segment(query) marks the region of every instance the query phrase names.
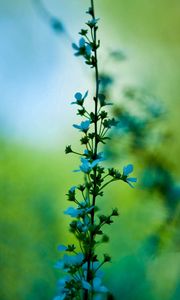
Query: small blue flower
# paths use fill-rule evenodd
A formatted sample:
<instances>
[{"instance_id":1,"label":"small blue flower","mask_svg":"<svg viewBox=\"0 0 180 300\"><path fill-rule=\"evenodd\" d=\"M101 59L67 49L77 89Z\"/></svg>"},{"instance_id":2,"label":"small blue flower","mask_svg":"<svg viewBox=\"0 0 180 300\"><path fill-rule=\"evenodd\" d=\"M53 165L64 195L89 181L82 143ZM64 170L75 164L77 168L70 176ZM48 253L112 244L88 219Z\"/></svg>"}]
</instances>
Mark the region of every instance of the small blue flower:
<instances>
[{"instance_id":1,"label":"small blue flower","mask_svg":"<svg viewBox=\"0 0 180 300\"><path fill-rule=\"evenodd\" d=\"M94 27L97 23L99 20L99 18L93 18L87 22L87 25L90 27Z\"/></svg>"},{"instance_id":2,"label":"small blue flower","mask_svg":"<svg viewBox=\"0 0 180 300\"><path fill-rule=\"evenodd\" d=\"M84 172L85 173L89 173L90 172L92 168L91 169L91 165L88 159L82 158L81 157L81 161L82 163L80 167L80 171Z\"/></svg>"},{"instance_id":3,"label":"small blue flower","mask_svg":"<svg viewBox=\"0 0 180 300\"><path fill-rule=\"evenodd\" d=\"M72 47L76 50L78 50L86 45L84 44L86 43L84 38L82 38L84 37L80 38L79 42L79 46L78 46L74 43L73 42Z\"/></svg>"},{"instance_id":4,"label":"small blue flower","mask_svg":"<svg viewBox=\"0 0 180 300\"><path fill-rule=\"evenodd\" d=\"M85 48L85 39L83 38L82 37L79 41L79 46L78 46L74 43L72 44L73 50L74 48L77 52L76 51L75 56L77 56L81 55L81 48Z\"/></svg>"},{"instance_id":5,"label":"small blue flower","mask_svg":"<svg viewBox=\"0 0 180 300\"><path fill-rule=\"evenodd\" d=\"M84 95L84 96L79 92L77 92L74 96L76 100L77 101L70 103L72 104L76 104L82 106L86 97L87 97L88 93L88 91L86 91Z\"/></svg>"},{"instance_id":6,"label":"small blue flower","mask_svg":"<svg viewBox=\"0 0 180 300\"><path fill-rule=\"evenodd\" d=\"M77 92L74 96L76 99L78 101L82 99L82 94L79 92Z\"/></svg>"},{"instance_id":7,"label":"small blue flower","mask_svg":"<svg viewBox=\"0 0 180 300\"><path fill-rule=\"evenodd\" d=\"M66 251L67 249L68 248L64 245L59 245L58 247L58 251Z\"/></svg>"},{"instance_id":8,"label":"small blue flower","mask_svg":"<svg viewBox=\"0 0 180 300\"><path fill-rule=\"evenodd\" d=\"M91 163L91 168L93 169L97 164L104 160L103 158L99 158L95 160Z\"/></svg>"},{"instance_id":9,"label":"small blue flower","mask_svg":"<svg viewBox=\"0 0 180 300\"><path fill-rule=\"evenodd\" d=\"M82 262L84 258L84 255L81 253L79 253L75 255L71 255L71 256L66 254L64 255L63 260L64 264L69 266L76 265L80 265Z\"/></svg>"},{"instance_id":10,"label":"small blue flower","mask_svg":"<svg viewBox=\"0 0 180 300\"><path fill-rule=\"evenodd\" d=\"M91 221L90 217L86 214L85 215L83 218L83 222L82 223L79 219L77 222L77 228L82 232L87 232L89 228L91 225ZM93 207L90 207L90 210L88 209L85 210L85 212L90 212L88 211L92 210Z\"/></svg>"},{"instance_id":11,"label":"small blue flower","mask_svg":"<svg viewBox=\"0 0 180 300\"><path fill-rule=\"evenodd\" d=\"M65 288L66 283L68 283L71 279L71 277L70 276L66 276L63 278L61 278L58 282L59 295L54 298L53 300L62 300L66 299L66 296L67 288Z\"/></svg>"},{"instance_id":12,"label":"small blue flower","mask_svg":"<svg viewBox=\"0 0 180 300\"><path fill-rule=\"evenodd\" d=\"M127 176L131 173L133 172L133 165L131 164L129 164L123 168L123 175Z\"/></svg>"},{"instance_id":13,"label":"small blue flower","mask_svg":"<svg viewBox=\"0 0 180 300\"><path fill-rule=\"evenodd\" d=\"M72 193L76 190L77 186L73 186L68 190Z\"/></svg>"},{"instance_id":14,"label":"small blue flower","mask_svg":"<svg viewBox=\"0 0 180 300\"><path fill-rule=\"evenodd\" d=\"M91 290L91 286L87 281L83 280L82 281L82 286L84 289Z\"/></svg>"},{"instance_id":15,"label":"small blue flower","mask_svg":"<svg viewBox=\"0 0 180 300\"><path fill-rule=\"evenodd\" d=\"M88 155L89 154L89 150L85 149L84 152L85 155Z\"/></svg>"},{"instance_id":16,"label":"small blue flower","mask_svg":"<svg viewBox=\"0 0 180 300\"><path fill-rule=\"evenodd\" d=\"M64 268L64 264L62 260L61 260L57 262L56 263L54 267L57 269L63 269Z\"/></svg>"},{"instance_id":17,"label":"small blue flower","mask_svg":"<svg viewBox=\"0 0 180 300\"><path fill-rule=\"evenodd\" d=\"M94 207L95 206L89 206L91 207L87 207L75 209L74 207L70 207L63 213L69 215L73 218L76 218L81 217L90 212Z\"/></svg>"},{"instance_id":18,"label":"small blue flower","mask_svg":"<svg viewBox=\"0 0 180 300\"><path fill-rule=\"evenodd\" d=\"M90 125L90 121L88 120L84 121L82 121L80 125L73 124L73 127L76 128L85 133L88 131Z\"/></svg>"},{"instance_id":19,"label":"small blue flower","mask_svg":"<svg viewBox=\"0 0 180 300\"><path fill-rule=\"evenodd\" d=\"M104 293L108 292L108 290L105 286L101 285L102 283L102 282L101 278L97 277L95 277L93 281L93 291L97 293Z\"/></svg>"},{"instance_id":20,"label":"small blue flower","mask_svg":"<svg viewBox=\"0 0 180 300\"><path fill-rule=\"evenodd\" d=\"M66 298L66 294L64 292L64 294L57 296L52 300L64 300Z\"/></svg>"},{"instance_id":21,"label":"small blue flower","mask_svg":"<svg viewBox=\"0 0 180 300\"><path fill-rule=\"evenodd\" d=\"M60 269L66 271L68 271L69 267L71 267L73 265L81 265L82 261L83 263L84 255L82 253L78 253L75 255L69 255L65 254L62 259L57 262L55 266L55 268ZM63 280L58 283L62 283L63 286L64 280ZM67 279L66 280L67 282Z\"/></svg>"},{"instance_id":22,"label":"small blue flower","mask_svg":"<svg viewBox=\"0 0 180 300\"><path fill-rule=\"evenodd\" d=\"M85 46L86 42L84 38L82 38L84 37L80 38L79 42L79 46L80 48Z\"/></svg>"},{"instance_id":23,"label":"small blue flower","mask_svg":"<svg viewBox=\"0 0 180 300\"><path fill-rule=\"evenodd\" d=\"M101 157L95 160L94 160L91 164L87 158L81 158L82 165L81 163L80 168L79 170L75 170L74 172L77 172L82 171L82 172L87 174L90 173L93 168L99 163L104 160L104 158L100 156Z\"/></svg>"},{"instance_id":24,"label":"small blue flower","mask_svg":"<svg viewBox=\"0 0 180 300\"><path fill-rule=\"evenodd\" d=\"M75 56L86 55L84 56L89 56L90 58L92 49L90 44L86 42L84 38L82 37L79 41L79 45L77 45L74 43L73 42L72 47L76 50L75 55Z\"/></svg>"},{"instance_id":25,"label":"small blue flower","mask_svg":"<svg viewBox=\"0 0 180 300\"><path fill-rule=\"evenodd\" d=\"M137 182L137 178L131 177L132 178L127 178L126 181L129 185L130 187L134 188L134 187L131 183L131 182L135 182L133 183Z\"/></svg>"},{"instance_id":26,"label":"small blue flower","mask_svg":"<svg viewBox=\"0 0 180 300\"><path fill-rule=\"evenodd\" d=\"M83 212L83 210L81 209L76 209L72 207L70 207L63 213L69 215L72 217L76 217L75 218L80 216Z\"/></svg>"},{"instance_id":27,"label":"small blue flower","mask_svg":"<svg viewBox=\"0 0 180 300\"><path fill-rule=\"evenodd\" d=\"M93 262L92 269L93 273L94 271L96 275L96 277L102 278L104 274L105 273L101 270L100 269L100 264L101 266L100 262ZM83 263L82 270L83 268L85 279L87 276L87 272L88 266L87 261L84 265Z\"/></svg>"},{"instance_id":28,"label":"small blue flower","mask_svg":"<svg viewBox=\"0 0 180 300\"><path fill-rule=\"evenodd\" d=\"M86 53L87 56L91 56L92 47L88 44L87 44L85 48L87 49L85 49Z\"/></svg>"},{"instance_id":29,"label":"small blue flower","mask_svg":"<svg viewBox=\"0 0 180 300\"><path fill-rule=\"evenodd\" d=\"M131 164L129 164L123 168L123 172L122 179L130 185L130 187L134 188L134 186L130 183L133 182L137 182L137 178L133 177L128 177L131 172L132 174L133 170L133 165Z\"/></svg>"},{"instance_id":30,"label":"small blue flower","mask_svg":"<svg viewBox=\"0 0 180 300\"><path fill-rule=\"evenodd\" d=\"M58 280L58 287L60 288L64 288L64 287L67 281L68 283L71 279L70 276L66 276Z\"/></svg>"}]
</instances>

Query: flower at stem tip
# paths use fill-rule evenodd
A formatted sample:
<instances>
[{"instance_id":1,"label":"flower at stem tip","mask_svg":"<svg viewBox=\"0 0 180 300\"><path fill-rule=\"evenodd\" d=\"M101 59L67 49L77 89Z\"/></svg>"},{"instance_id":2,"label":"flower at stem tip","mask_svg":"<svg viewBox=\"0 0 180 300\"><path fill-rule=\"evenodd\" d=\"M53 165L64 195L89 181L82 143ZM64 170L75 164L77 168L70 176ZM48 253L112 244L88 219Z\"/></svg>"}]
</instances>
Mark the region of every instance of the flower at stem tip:
<instances>
[{"instance_id":1,"label":"flower at stem tip","mask_svg":"<svg viewBox=\"0 0 180 300\"><path fill-rule=\"evenodd\" d=\"M79 92L77 92L74 96L76 100L75 102L71 102L71 104L76 104L82 106L86 97L87 97L88 93L88 91L86 91L84 95L84 96Z\"/></svg>"}]
</instances>

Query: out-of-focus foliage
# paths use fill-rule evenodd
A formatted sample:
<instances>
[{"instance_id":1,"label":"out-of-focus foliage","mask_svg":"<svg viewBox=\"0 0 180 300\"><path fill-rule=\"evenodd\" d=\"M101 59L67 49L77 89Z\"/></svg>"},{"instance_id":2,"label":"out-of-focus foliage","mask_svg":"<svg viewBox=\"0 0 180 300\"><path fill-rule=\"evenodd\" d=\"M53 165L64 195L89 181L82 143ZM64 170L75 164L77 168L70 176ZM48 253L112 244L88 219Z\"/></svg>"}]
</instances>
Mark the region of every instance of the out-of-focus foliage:
<instances>
[{"instance_id":1,"label":"out-of-focus foliage","mask_svg":"<svg viewBox=\"0 0 180 300\"><path fill-rule=\"evenodd\" d=\"M1 217L0 224L1 232L0 255L1 268L0 299L51 299L54 292L53 284L50 283L55 281L53 266L55 259L56 242L60 232L59 230L60 226L58 218L57 201L61 203L63 196L61 193L60 185L63 175L61 171L62 166L59 162L59 158L28 150L1 139L0 146L1 150L0 157L0 213Z\"/></svg>"},{"instance_id":2,"label":"out-of-focus foliage","mask_svg":"<svg viewBox=\"0 0 180 300\"><path fill-rule=\"evenodd\" d=\"M129 156L136 161L140 169L139 176L139 190L137 194L134 198L136 204L131 206L128 210L128 216L131 220L126 225L127 219L122 225L125 236L123 242L128 240L127 235L129 225L135 227L139 223L141 232L136 233L131 229L134 234L131 238L131 247L129 255L127 249L122 253L123 246L120 249L119 262L116 268L119 273L119 277L114 284L115 298L132 299L173 299L178 296L180 258L179 252L180 248L179 231L180 209L180 186L173 174L173 164L163 149L172 144L175 137L168 126L168 113L165 109L161 101L143 89L129 87L124 89L119 98L119 103L113 108L113 113L118 121L118 124L111 136L111 146L107 148L107 155L114 161L129 159ZM102 73L102 81L104 82L103 91L111 98L109 91L116 78L106 76L106 73ZM170 267L164 273L158 270L164 269L163 263ZM137 214L138 222L132 221L132 215ZM137 244L137 249L134 249L133 240L135 235ZM147 228L143 237L143 228ZM158 214L153 221L154 213ZM142 208L138 207L138 203L142 205ZM120 240L124 235L120 233ZM137 212L132 211L138 208ZM148 217L147 210L150 210Z\"/></svg>"}]
</instances>

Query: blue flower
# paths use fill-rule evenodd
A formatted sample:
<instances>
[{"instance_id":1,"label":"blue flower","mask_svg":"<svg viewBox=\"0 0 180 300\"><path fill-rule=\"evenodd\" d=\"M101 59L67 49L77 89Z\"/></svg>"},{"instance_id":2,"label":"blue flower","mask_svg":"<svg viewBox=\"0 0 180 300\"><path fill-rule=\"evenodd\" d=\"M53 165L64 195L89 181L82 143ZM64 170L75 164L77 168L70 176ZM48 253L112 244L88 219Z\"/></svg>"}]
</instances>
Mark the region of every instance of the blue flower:
<instances>
[{"instance_id":1,"label":"blue flower","mask_svg":"<svg viewBox=\"0 0 180 300\"><path fill-rule=\"evenodd\" d=\"M85 149L84 152L85 155L88 155L89 154L89 150Z\"/></svg>"},{"instance_id":2,"label":"blue flower","mask_svg":"<svg viewBox=\"0 0 180 300\"><path fill-rule=\"evenodd\" d=\"M95 206L89 206L91 207L87 207L75 209L74 207L70 207L63 213L69 215L72 217L77 218L83 216L91 211L94 207Z\"/></svg>"},{"instance_id":3,"label":"blue flower","mask_svg":"<svg viewBox=\"0 0 180 300\"><path fill-rule=\"evenodd\" d=\"M133 172L133 165L131 164L128 165L123 168L123 174L124 176L128 176L129 174Z\"/></svg>"},{"instance_id":4,"label":"blue flower","mask_svg":"<svg viewBox=\"0 0 180 300\"><path fill-rule=\"evenodd\" d=\"M85 173L89 173L90 172L92 168L91 164L88 159L84 158L81 158L81 161L82 163L80 167L80 171L84 172Z\"/></svg>"},{"instance_id":5,"label":"blue flower","mask_svg":"<svg viewBox=\"0 0 180 300\"><path fill-rule=\"evenodd\" d=\"M75 255L69 255L65 254L62 259L57 262L55 266L55 268L60 269L66 271L68 271L69 267L73 266L71 265L75 265L77 266L82 264L84 257L84 255L80 252ZM63 280L62 281L63 283Z\"/></svg>"},{"instance_id":6,"label":"blue flower","mask_svg":"<svg viewBox=\"0 0 180 300\"><path fill-rule=\"evenodd\" d=\"M83 212L83 210L81 209L76 209L72 207L70 207L63 213L69 215L72 217L76 217L75 218L80 216Z\"/></svg>"},{"instance_id":7,"label":"blue flower","mask_svg":"<svg viewBox=\"0 0 180 300\"><path fill-rule=\"evenodd\" d=\"M62 300L66 299L66 292L68 291L66 287L65 288L66 284L67 283L71 280L70 276L64 276L66 277L62 278L58 281L59 295L54 298L53 300Z\"/></svg>"},{"instance_id":8,"label":"blue flower","mask_svg":"<svg viewBox=\"0 0 180 300\"><path fill-rule=\"evenodd\" d=\"M108 292L108 290L105 286L101 285L102 281L101 278L97 277L96 276L93 280L93 291L97 293L104 293Z\"/></svg>"},{"instance_id":9,"label":"blue flower","mask_svg":"<svg viewBox=\"0 0 180 300\"><path fill-rule=\"evenodd\" d=\"M59 245L58 247L58 251L66 251L67 249L68 248L64 245Z\"/></svg>"},{"instance_id":10,"label":"blue flower","mask_svg":"<svg viewBox=\"0 0 180 300\"><path fill-rule=\"evenodd\" d=\"M95 26L99 20L99 18L93 18L86 23L90 28L91 26L91 28Z\"/></svg>"},{"instance_id":11,"label":"blue flower","mask_svg":"<svg viewBox=\"0 0 180 300\"><path fill-rule=\"evenodd\" d=\"M90 217L86 214L83 218L84 223L83 221L82 223L79 219L77 222L77 228L82 232L87 232L89 228L91 225L91 221ZM86 211L87 213L87 208Z\"/></svg>"},{"instance_id":12,"label":"blue flower","mask_svg":"<svg viewBox=\"0 0 180 300\"><path fill-rule=\"evenodd\" d=\"M133 177L128 177L130 173L131 174L133 171L133 165L131 164L129 164L123 168L123 172L122 179L126 182L133 188L135 187L130 183L133 182L137 182L137 178Z\"/></svg>"},{"instance_id":13,"label":"blue flower","mask_svg":"<svg viewBox=\"0 0 180 300\"><path fill-rule=\"evenodd\" d=\"M52 300L64 300L66 298L66 294L64 293L61 295L57 296Z\"/></svg>"},{"instance_id":14,"label":"blue flower","mask_svg":"<svg viewBox=\"0 0 180 300\"><path fill-rule=\"evenodd\" d=\"M68 275L58 280L58 287L60 288L64 288L64 287L67 281L68 283L71 279L70 276L69 277Z\"/></svg>"},{"instance_id":15,"label":"blue flower","mask_svg":"<svg viewBox=\"0 0 180 300\"><path fill-rule=\"evenodd\" d=\"M79 170L75 170L75 172L83 171L81 172L88 174L86 173L90 173L93 168L99 163L105 159L102 157L99 158L95 160L91 163L90 163L88 159L84 158L81 158L82 165L81 163L80 168Z\"/></svg>"},{"instance_id":16,"label":"blue flower","mask_svg":"<svg viewBox=\"0 0 180 300\"><path fill-rule=\"evenodd\" d=\"M82 38L84 37L80 38L79 42L79 46L80 48L85 46L86 42L84 38Z\"/></svg>"},{"instance_id":17,"label":"blue flower","mask_svg":"<svg viewBox=\"0 0 180 300\"><path fill-rule=\"evenodd\" d=\"M77 92L74 96L76 100L77 101L70 103L72 104L76 104L82 106L86 97L87 97L88 93L88 91L86 91L84 95L84 96L79 92Z\"/></svg>"},{"instance_id":18,"label":"blue flower","mask_svg":"<svg viewBox=\"0 0 180 300\"><path fill-rule=\"evenodd\" d=\"M81 253L79 253L75 255L69 255L65 254L63 258L64 264L67 265L71 266L72 265L80 265L82 262L84 258L84 255Z\"/></svg>"},{"instance_id":19,"label":"blue flower","mask_svg":"<svg viewBox=\"0 0 180 300\"><path fill-rule=\"evenodd\" d=\"M63 269L64 268L64 264L62 260L61 260L57 262L56 263L54 267L57 269Z\"/></svg>"},{"instance_id":20,"label":"blue flower","mask_svg":"<svg viewBox=\"0 0 180 300\"><path fill-rule=\"evenodd\" d=\"M88 131L90 125L90 121L88 120L84 121L82 121L80 125L73 124L73 127L76 128L85 133Z\"/></svg>"},{"instance_id":21,"label":"blue flower","mask_svg":"<svg viewBox=\"0 0 180 300\"><path fill-rule=\"evenodd\" d=\"M82 163L80 167L80 170L85 173L89 173L91 170L92 169L91 164L88 159L82 158L81 161Z\"/></svg>"},{"instance_id":22,"label":"blue flower","mask_svg":"<svg viewBox=\"0 0 180 300\"><path fill-rule=\"evenodd\" d=\"M77 186L73 186L68 190L72 193L76 190Z\"/></svg>"},{"instance_id":23,"label":"blue flower","mask_svg":"<svg viewBox=\"0 0 180 300\"><path fill-rule=\"evenodd\" d=\"M104 273L101 269L100 271L100 266L101 266L100 262L96 261L98 262L93 262L92 267L92 271L97 275L95 276L100 278L103 277ZM87 262L83 264L82 269L83 269L85 278L87 277L87 272L88 266Z\"/></svg>"},{"instance_id":24,"label":"blue flower","mask_svg":"<svg viewBox=\"0 0 180 300\"><path fill-rule=\"evenodd\" d=\"M82 281L82 287L85 289L90 290L91 288L91 286L87 281L83 280Z\"/></svg>"},{"instance_id":25,"label":"blue flower","mask_svg":"<svg viewBox=\"0 0 180 300\"><path fill-rule=\"evenodd\" d=\"M91 55L92 47L88 44L87 43L86 48L85 52L86 50L86 55L90 57Z\"/></svg>"},{"instance_id":26,"label":"blue flower","mask_svg":"<svg viewBox=\"0 0 180 300\"><path fill-rule=\"evenodd\" d=\"M75 52L75 56L79 56L81 55L90 57L91 55L92 48L91 48L90 44L87 43L83 37L79 40L79 45L77 45L74 43L73 42L72 47L78 52Z\"/></svg>"}]
</instances>

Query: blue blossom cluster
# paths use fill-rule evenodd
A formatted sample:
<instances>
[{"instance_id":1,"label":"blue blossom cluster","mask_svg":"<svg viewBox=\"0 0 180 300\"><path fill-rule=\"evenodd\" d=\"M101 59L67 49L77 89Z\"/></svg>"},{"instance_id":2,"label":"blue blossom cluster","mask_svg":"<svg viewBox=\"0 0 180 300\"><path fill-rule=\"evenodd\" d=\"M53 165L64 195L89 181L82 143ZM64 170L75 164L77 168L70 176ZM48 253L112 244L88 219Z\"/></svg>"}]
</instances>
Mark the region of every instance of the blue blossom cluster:
<instances>
[{"instance_id":1,"label":"blue blossom cluster","mask_svg":"<svg viewBox=\"0 0 180 300\"><path fill-rule=\"evenodd\" d=\"M65 277L60 279L58 283L59 292L58 296L54 298L54 300L71 299L76 299L78 291L85 290L89 291L91 293L98 295L103 294L108 292L108 290L102 283L102 279L103 273L99 269L101 266L99 262L94 262L92 271L94 274L92 284L86 281L88 267L87 263L83 263L84 261L84 257L82 253L78 253L74 250L76 249L74 245L70 245L67 247L61 244L58 248L59 251L67 251L76 253L72 255L64 254L63 258L56 263L55 268L62 270L68 273Z\"/></svg>"},{"instance_id":2,"label":"blue blossom cluster","mask_svg":"<svg viewBox=\"0 0 180 300\"><path fill-rule=\"evenodd\" d=\"M97 205L97 197L102 197L106 186L115 181L122 181L126 183L131 187L138 180L130 175L133 171L133 164L124 165L122 172L114 168L105 168L102 164L105 159L104 153L99 151L100 146L106 144L109 139L109 134L110 129L117 126L117 120L110 118L106 108L112 104L106 96L99 91L101 84L98 69L97 49L101 46L97 38L98 20L95 16L93 0L91 0L91 6L87 12L90 17L86 24L87 29L81 29L80 33L81 37L78 44L72 44L76 56L82 56L87 64L95 70L95 94L92 100L94 106L92 111L87 110L88 90L84 93L77 91L74 96L74 100L70 103L77 106L77 114L84 119L78 124L73 124L73 127L81 133L80 141L83 148L82 153L76 152L69 144L65 150L65 154L72 153L80 156L80 167L73 172L82 172L85 181L81 184L70 188L67 193L67 200L72 204L63 212L71 218L69 229L78 242L78 246L73 245L59 245L57 250L66 252L63 257L56 263L55 267L65 272L65 277L61 279L58 284L58 296L53 300L65 300L80 299L89 300L102 299L103 295L107 294L108 290L102 283L102 273L100 269L104 264L110 262L112 258L104 252L103 257L99 257L96 252L96 248L102 243L108 242L109 238L103 231L103 225L111 225L119 214L117 208L114 208L109 214L105 215L100 213L101 209Z\"/></svg>"}]
</instances>

